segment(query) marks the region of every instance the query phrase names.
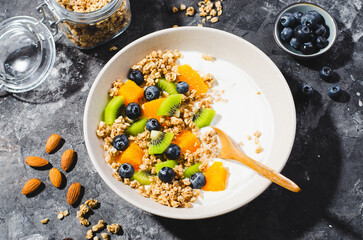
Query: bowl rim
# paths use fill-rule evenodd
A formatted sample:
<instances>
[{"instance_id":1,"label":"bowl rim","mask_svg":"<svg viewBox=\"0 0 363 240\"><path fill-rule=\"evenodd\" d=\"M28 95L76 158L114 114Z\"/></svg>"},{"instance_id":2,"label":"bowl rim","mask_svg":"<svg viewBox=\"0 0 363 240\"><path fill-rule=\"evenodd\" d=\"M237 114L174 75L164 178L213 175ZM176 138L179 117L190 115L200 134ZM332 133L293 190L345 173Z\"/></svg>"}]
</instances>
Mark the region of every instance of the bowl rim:
<instances>
[{"instance_id":1,"label":"bowl rim","mask_svg":"<svg viewBox=\"0 0 363 240\"><path fill-rule=\"evenodd\" d=\"M163 29L146 35L130 43L113 56L102 69L97 76L89 92L86 102L83 121L83 130L87 151L90 159L97 172L101 177L108 187L112 189L118 196L132 205L152 214L172 219L192 220L209 218L222 215L235 210L249 203L257 197L269 187L272 182L263 178L256 180L257 174L250 179L255 181L254 183L258 183L258 189L245 200L239 204L229 206L224 209L199 216L195 216L189 217L184 215L182 216L177 216L173 213L165 212L161 213L156 211L151 207L145 206L143 204L136 202L130 197L126 195L122 196L118 193L117 189L110 182L106 173L100 170L96 158L93 153L89 135L95 133L88 131L87 123L89 122L87 113L92 106L90 100L96 90L97 83L101 80L103 75L111 64L121 55L129 49L148 39L171 32L178 31L192 30L197 31L203 31L224 34L241 42L252 48L271 65L284 80L282 84L286 86L287 92L287 98L290 99L289 103L291 107L291 111L289 116L286 117L292 122L289 131L291 134L291 140L289 146L286 146L286 151L279 168L274 169L279 172L285 167L291 153L293 147L296 134L296 110L291 91L285 79L278 67L275 64L265 53L253 44L242 38L226 31L206 27L202 28L191 26L183 26L185 27Z\"/></svg>"},{"instance_id":2,"label":"bowl rim","mask_svg":"<svg viewBox=\"0 0 363 240\"><path fill-rule=\"evenodd\" d=\"M281 10L277 15L275 19L273 31L273 36L275 41L280 48L287 53L294 56L298 58L311 58L319 56L327 52L333 46L335 42L337 37L338 27L336 21L329 12L319 5L313 3L307 2L299 2L297 3L293 3L288 5ZM285 47L283 43L281 41L278 35L278 26L280 17L288 10L297 5L310 5L323 11L330 17L334 24L334 37L332 41L330 42L328 46L318 52L311 54L306 55L297 53L294 52Z\"/></svg>"}]
</instances>

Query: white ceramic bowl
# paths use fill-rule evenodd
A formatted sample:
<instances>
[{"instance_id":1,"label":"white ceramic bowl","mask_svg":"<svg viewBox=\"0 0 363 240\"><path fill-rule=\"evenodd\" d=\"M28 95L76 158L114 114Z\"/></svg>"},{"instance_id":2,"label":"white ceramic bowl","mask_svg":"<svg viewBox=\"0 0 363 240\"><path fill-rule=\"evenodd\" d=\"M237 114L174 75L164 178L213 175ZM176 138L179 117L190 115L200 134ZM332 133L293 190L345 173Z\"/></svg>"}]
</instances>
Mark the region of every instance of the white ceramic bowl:
<instances>
[{"instance_id":1,"label":"white ceramic bowl","mask_svg":"<svg viewBox=\"0 0 363 240\"><path fill-rule=\"evenodd\" d=\"M228 91L234 98L226 106L217 105L215 110L223 112L220 120L215 122L215 126L220 127L233 137L235 141L239 141L237 134L253 133L259 125L265 130L262 132L264 152L259 155L254 153L252 145L246 139L246 135L239 135L245 142L246 148L242 147L246 153L279 172L284 166L289 156L294 142L296 123L295 108L290 90L282 74L272 61L261 51L250 43L236 36L226 32L209 28L187 27L181 27L159 31L143 37L131 43L116 54L105 66L97 77L90 91L87 101L84 114L84 135L86 145L91 161L102 178L113 191L130 203L148 212L161 216L178 219L198 219L216 216L232 211L244 205L254 199L266 189L271 182L243 166L243 165L224 160L225 165L229 167L230 177L226 191L217 193L206 193L205 198L200 200L190 208L173 208L164 206L140 195L134 190L113 178L111 167L105 163L101 140L95 134L98 123L102 118L103 110L109 100L108 91L115 79L125 79L131 66L137 62L153 50L172 50L177 49L187 52L200 52L200 67L209 66L212 72L216 69L231 66L241 72L241 76L228 77L227 82L233 78ZM205 53L213 56L218 60L214 63L202 60L201 53ZM214 72L219 86L223 89L223 81L224 75ZM239 90L240 81L244 82L241 86L251 86L251 91L244 89ZM181 60L187 61L196 58L195 54ZM261 107L254 106L255 99L259 103ZM226 121L229 119L238 121L234 123ZM253 124L261 121L261 125ZM233 117L227 116L235 113ZM245 113L243 109L249 109Z\"/></svg>"}]
</instances>

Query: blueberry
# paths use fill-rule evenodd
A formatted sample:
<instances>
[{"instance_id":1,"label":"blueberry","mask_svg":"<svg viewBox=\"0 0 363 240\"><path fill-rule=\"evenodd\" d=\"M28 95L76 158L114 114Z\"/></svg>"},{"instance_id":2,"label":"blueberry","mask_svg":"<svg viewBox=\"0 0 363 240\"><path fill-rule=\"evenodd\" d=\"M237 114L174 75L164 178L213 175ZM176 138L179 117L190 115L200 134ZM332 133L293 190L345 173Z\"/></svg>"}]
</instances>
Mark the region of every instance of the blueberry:
<instances>
[{"instance_id":1,"label":"blueberry","mask_svg":"<svg viewBox=\"0 0 363 240\"><path fill-rule=\"evenodd\" d=\"M178 145L174 144L170 144L165 151L165 155L168 159L172 160L176 160L180 157L181 153L181 149Z\"/></svg>"},{"instance_id":2,"label":"blueberry","mask_svg":"<svg viewBox=\"0 0 363 240\"><path fill-rule=\"evenodd\" d=\"M330 87L328 91L328 96L334 99L334 98L338 98L341 94L342 92L341 88L337 85L334 85Z\"/></svg>"},{"instance_id":3,"label":"blueberry","mask_svg":"<svg viewBox=\"0 0 363 240\"><path fill-rule=\"evenodd\" d=\"M304 84L301 89L301 91L304 95L309 96L311 96L312 95L314 91L312 87L310 85Z\"/></svg>"},{"instance_id":4,"label":"blueberry","mask_svg":"<svg viewBox=\"0 0 363 240\"><path fill-rule=\"evenodd\" d=\"M203 173L194 173L190 178L191 185L193 189L201 189L204 185L205 187L206 182L206 179Z\"/></svg>"},{"instance_id":5,"label":"blueberry","mask_svg":"<svg viewBox=\"0 0 363 240\"><path fill-rule=\"evenodd\" d=\"M141 108L139 104L135 103L130 103L126 106L125 110L125 113L128 118L134 120L140 117L141 115Z\"/></svg>"},{"instance_id":6,"label":"blueberry","mask_svg":"<svg viewBox=\"0 0 363 240\"><path fill-rule=\"evenodd\" d=\"M298 25L294 30L295 38L296 38L302 43L307 42L311 40L311 31L308 26Z\"/></svg>"},{"instance_id":7,"label":"blueberry","mask_svg":"<svg viewBox=\"0 0 363 240\"><path fill-rule=\"evenodd\" d=\"M315 28L317 26L318 22L318 20L313 14L307 13L308 14L304 14L301 18L301 25L306 26L310 28Z\"/></svg>"},{"instance_id":8,"label":"blueberry","mask_svg":"<svg viewBox=\"0 0 363 240\"><path fill-rule=\"evenodd\" d=\"M148 119L146 123L146 127L148 131L150 131L154 130L159 131L161 128L161 126L158 120L154 118L150 119Z\"/></svg>"},{"instance_id":9,"label":"blueberry","mask_svg":"<svg viewBox=\"0 0 363 240\"><path fill-rule=\"evenodd\" d=\"M326 66L324 66L320 71L320 77L324 80L330 80L332 78L333 74L333 72L331 68Z\"/></svg>"},{"instance_id":10,"label":"blueberry","mask_svg":"<svg viewBox=\"0 0 363 240\"><path fill-rule=\"evenodd\" d=\"M129 79L133 81L138 85L140 86L144 81L144 77L141 71L137 70L131 70L128 75L128 79Z\"/></svg>"},{"instance_id":11,"label":"blueberry","mask_svg":"<svg viewBox=\"0 0 363 240\"><path fill-rule=\"evenodd\" d=\"M300 45L301 45L299 41L298 42L297 38L293 37L290 41L290 46L291 46L295 49L300 49Z\"/></svg>"},{"instance_id":12,"label":"blueberry","mask_svg":"<svg viewBox=\"0 0 363 240\"><path fill-rule=\"evenodd\" d=\"M326 38L322 36L318 36L316 39L316 46L321 49L325 48L328 44L329 43L327 39Z\"/></svg>"},{"instance_id":13,"label":"blueberry","mask_svg":"<svg viewBox=\"0 0 363 240\"><path fill-rule=\"evenodd\" d=\"M159 98L160 94L160 89L158 87L154 86L150 86L146 88L144 92L144 96L147 101L155 100L155 99Z\"/></svg>"},{"instance_id":14,"label":"blueberry","mask_svg":"<svg viewBox=\"0 0 363 240\"><path fill-rule=\"evenodd\" d=\"M301 18L303 15L303 13L299 11L297 12L295 12L293 13L296 20L296 22L300 22Z\"/></svg>"},{"instance_id":15,"label":"blueberry","mask_svg":"<svg viewBox=\"0 0 363 240\"><path fill-rule=\"evenodd\" d=\"M321 24L317 24L316 28L314 32L315 35L320 36L326 36L327 32L327 28L323 25Z\"/></svg>"},{"instance_id":16,"label":"blueberry","mask_svg":"<svg viewBox=\"0 0 363 240\"><path fill-rule=\"evenodd\" d=\"M287 27L282 30L280 35L281 39L287 42L289 42L291 39L293 35L293 29L289 27Z\"/></svg>"},{"instance_id":17,"label":"blueberry","mask_svg":"<svg viewBox=\"0 0 363 240\"><path fill-rule=\"evenodd\" d=\"M295 25L296 21L294 15L295 14L290 13L286 13L282 15L279 21L280 21L280 24L284 27L293 27Z\"/></svg>"},{"instance_id":18,"label":"blueberry","mask_svg":"<svg viewBox=\"0 0 363 240\"><path fill-rule=\"evenodd\" d=\"M179 93L183 94L189 91L189 87L188 83L184 82L185 81L181 81L177 83L176 88L178 92Z\"/></svg>"},{"instance_id":19,"label":"blueberry","mask_svg":"<svg viewBox=\"0 0 363 240\"><path fill-rule=\"evenodd\" d=\"M113 140L112 143L113 147L120 151L123 151L127 149L129 145L129 140L127 136L123 134L119 134L121 135L117 135Z\"/></svg>"},{"instance_id":20,"label":"blueberry","mask_svg":"<svg viewBox=\"0 0 363 240\"><path fill-rule=\"evenodd\" d=\"M314 16L316 18L317 22L317 23L321 23L323 19L323 18L318 12L314 10L310 10L309 12L308 10L308 14L310 14Z\"/></svg>"},{"instance_id":21,"label":"blueberry","mask_svg":"<svg viewBox=\"0 0 363 240\"><path fill-rule=\"evenodd\" d=\"M302 46L301 44L300 51L304 54L311 54L315 52L315 48L312 42L308 42L304 43Z\"/></svg>"},{"instance_id":22,"label":"blueberry","mask_svg":"<svg viewBox=\"0 0 363 240\"><path fill-rule=\"evenodd\" d=\"M119 174L122 178L131 178L133 175L134 174L134 170L133 166L128 163L123 163L119 168L118 170Z\"/></svg>"},{"instance_id":23,"label":"blueberry","mask_svg":"<svg viewBox=\"0 0 363 240\"><path fill-rule=\"evenodd\" d=\"M173 169L169 167L164 167L159 171L158 175L159 179L163 182L168 183L172 182L172 181L174 178L176 174L175 173Z\"/></svg>"}]
</instances>

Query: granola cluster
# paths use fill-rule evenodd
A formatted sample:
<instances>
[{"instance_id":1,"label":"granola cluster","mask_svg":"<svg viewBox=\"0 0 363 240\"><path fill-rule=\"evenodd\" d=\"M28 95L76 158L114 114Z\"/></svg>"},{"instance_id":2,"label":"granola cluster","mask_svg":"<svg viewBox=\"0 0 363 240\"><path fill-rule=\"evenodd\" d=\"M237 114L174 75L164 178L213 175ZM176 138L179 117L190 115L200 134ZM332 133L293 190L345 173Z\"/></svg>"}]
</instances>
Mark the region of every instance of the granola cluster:
<instances>
[{"instance_id":1,"label":"granola cluster","mask_svg":"<svg viewBox=\"0 0 363 240\"><path fill-rule=\"evenodd\" d=\"M161 181L154 175L150 176L151 184L146 186L140 184L138 181L120 177L117 170L121 165L115 161L120 152L112 146L112 141L115 136L123 133L126 128L130 126L130 121L125 117L121 116L117 118L113 124L109 126L104 122L100 122L97 129L96 134L104 140L105 160L114 170L113 176L118 180L123 182L138 191L142 196L150 198L164 205L172 207L190 207L200 194L200 190L191 188L189 179L183 176L184 169L197 163L201 163L200 167L201 171L206 169L210 160L216 157L218 149L216 132L214 130L201 134L199 128L196 127L192 119L194 114L201 108L210 108L215 100L211 93L203 94L197 94L195 90L189 90L183 97L179 117L160 117L160 123L162 127L161 131L174 133L174 139L183 131L188 130L195 134L199 139L202 146L193 152L188 151L179 158L178 165L173 168L176 175L174 179L171 183L165 183ZM145 84L144 88L156 84L159 78L164 78L169 81L173 82L177 80L178 75L176 61L182 56L178 50L161 52L160 50L152 52L131 68L140 70L144 75ZM135 143L145 152L139 168L152 174L156 174L155 164L163 161L162 156L148 154L150 133L145 127L145 131L135 136L129 136L129 140ZM109 96L116 96L120 88L123 84L123 80L116 80L109 92ZM213 84L214 80L210 74L201 77L210 88Z\"/></svg>"},{"instance_id":2,"label":"granola cluster","mask_svg":"<svg viewBox=\"0 0 363 240\"><path fill-rule=\"evenodd\" d=\"M61 25L63 31L70 41L78 47L87 49L88 48L92 48L106 41L114 36L128 26L131 18L131 14L129 6L127 4L126 0L123 0L121 4L115 12L106 18L100 18L100 20L96 22L82 23L75 21L64 21ZM112 0L57 0L58 4L70 11L80 13L89 13L100 9L107 5Z\"/></svg>"}]
</instances>

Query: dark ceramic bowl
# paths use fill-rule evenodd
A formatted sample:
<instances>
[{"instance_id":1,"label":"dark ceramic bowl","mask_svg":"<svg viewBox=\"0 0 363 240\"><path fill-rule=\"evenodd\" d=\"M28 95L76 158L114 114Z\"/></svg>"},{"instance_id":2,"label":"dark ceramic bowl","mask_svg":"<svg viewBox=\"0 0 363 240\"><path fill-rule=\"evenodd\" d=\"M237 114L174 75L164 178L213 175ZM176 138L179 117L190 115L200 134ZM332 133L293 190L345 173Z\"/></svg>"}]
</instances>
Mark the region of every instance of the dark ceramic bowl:
<instances>
[{"instance_id":1,"label":"dark ceramic bowl","mask_svg":"<svg viewBox=\"0 0 363 240\"><path fill-rule=\"evenodd\" d=\"M276 42L280 48L294 57L299 58L310 58L319 56L323 54L329 50L333 45L336 39L337 35L337 25L333 17L326 11L321 7L314 4L301 2L302 3L295 3L290 5L285 8L277 15L274 26L274 38ZM291 47L289 43L284 41L280 38L280 34L283 28L280 24L279 20L284 13L293 13L299 11L305 14L306 13L311 10L315 10L324 18L325 24L329 29L329 36L327 39L329 43L325 48L319 50L319 51L312 54L303 54L302 52Z\"/></svg>"}]
</instances>

